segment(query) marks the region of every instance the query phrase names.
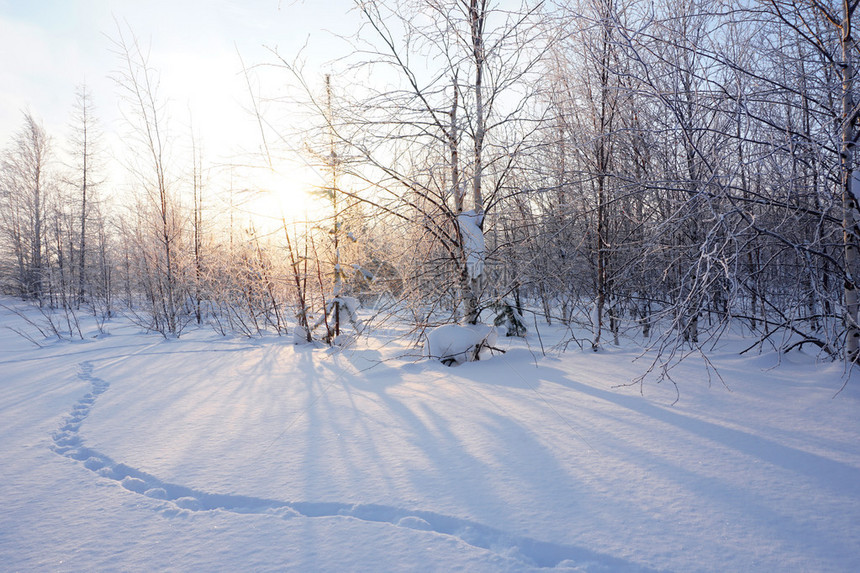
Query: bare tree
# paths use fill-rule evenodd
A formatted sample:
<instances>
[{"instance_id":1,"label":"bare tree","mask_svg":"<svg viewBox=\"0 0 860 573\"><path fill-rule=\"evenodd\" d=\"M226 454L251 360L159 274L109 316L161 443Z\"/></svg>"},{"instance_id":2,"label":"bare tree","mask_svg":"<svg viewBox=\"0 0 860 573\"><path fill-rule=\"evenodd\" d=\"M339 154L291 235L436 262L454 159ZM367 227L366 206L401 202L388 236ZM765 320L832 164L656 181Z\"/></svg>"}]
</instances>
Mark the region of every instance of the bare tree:
<instances>
[{"instance_id":1,"label":"bare tree","mask_svg":"<svg viewBox=\"0 0 860 573\"><path fill-rule=\"evenodd\" d=\"M96 192L101 182L98 175L100 166L99 159L101 137L94 111L92 96L87 86L83 84L77 88L72 120L72 134L70 140L73 163L70 183L77 196L77 275L76 288L78 302L83 301L88 294L91 271L88 259L91 245L87 242L92 233L91 227L99 225L98 217L99 211L93 207L98 200ZM91 217L96 214L95 220Z\"/></svg>"},{"instance_id":2,"label":"bare tree","mask_svg":"<svg viewBox=\"0 0 860 573\"><path fill-rule=\"evenodd\" d=\"M29 111L24 113L24 126L14 137L11 147L5 151L2 157L2 173L0 177L0 197L2 201L3 233L8 247L14 254L16 270L13 281L16 294L42 302L43 294L45 260L43 243L46 232L46 218L48 210L48 201L53 184L47 172L50 159L50 141L44 129Z\"/></svg>"},{"instance_id":3,"label":"bare tree","mask_svg":"<svg viewBox=\"0 0 860 573\"><path fill-rule=\"evenodd\" d=\"M504 11L483 0L461 0L452 3L426 0L419 3L375 0L356 4L367 25L357 68L378 70L383 76L393 78L397 88L361 90L343 109L331 131L356 159L350 166L349 175L365 188L361 193L348 191L343 194L380 211L429 240L424 261L412 260L416 286L423 285L445 298L457 289L449 315L456 319L462 313L466 322L477 323L483 306L481 300L487 282L486 215L504 199L522 152L537 126L528 123L526 110L535 86L530 82L541 44L528 42L536 36L536 6ZM434 65L426 67L413 63L417 54L432 54ZM325 116L325 104L316 104L319 115ZM430 291L426 291L419 297L426 300Z\"/></svg>"},{"instance_id":4,"label":"bare tree","mask_svg":"<svg viewBox=\"0 0 860 573\"><path fill-rule=\"evenodd\" d=\"M184 326L182 309L185 289L179 262L182 236L181 216L178 202L168 174L168 141L165 104L159 99L157 74L149 63L148 56L133 35L127 37L118 26L118 38L115 42L116 52L123 64L114 77L125 105L126 120L133 136L132 140L141 152L141 161L132 167L143 197L140 203L153 218L139 221L148 228L148 232L137 236L142 240L150 238L158 250L141 254L152 258L139 268L147 274L144 281L148 295L153 326L165 335L178 335ZM141 248L150 249L149 241L144 241Z\"/></svg>"}]
</instances>

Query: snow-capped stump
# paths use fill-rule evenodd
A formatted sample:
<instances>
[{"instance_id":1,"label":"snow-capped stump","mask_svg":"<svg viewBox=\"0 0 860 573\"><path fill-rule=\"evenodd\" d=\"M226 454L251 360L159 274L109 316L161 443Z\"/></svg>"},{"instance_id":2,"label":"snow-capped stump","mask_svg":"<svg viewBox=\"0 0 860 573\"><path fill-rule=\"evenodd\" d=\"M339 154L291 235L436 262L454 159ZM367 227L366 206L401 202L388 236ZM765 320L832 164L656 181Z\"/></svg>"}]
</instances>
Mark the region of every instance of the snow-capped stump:
<instances>
[{"instance_id":1,"label":"snow-capped stump","mask_svg":"<svg viewBox=\"0 0 860 573\"><path fill-rule=\"evenodd\" d=\"M497 332L495 328L484 324L466 325L449 324L435 328L427 333L427 342L426 346L428 357L437 359L447 366L459 365L465 362L476 361L489 358L492 354L492 350L496 350Z\"/></svg>"},{"instance_id":2,"label":"snow-capped stump","mask_svg":"<svg viewBox=\"0 0 860 573\"><path fill-rule=\"evenodd\" d=\"M457 218L460 234L467 260L467 270L470 279L475 280L483 274L485 251L485 240L481 227L483 219L483 215L473 210L469 210L458 214Z\"/></svg>"}]
</instances>

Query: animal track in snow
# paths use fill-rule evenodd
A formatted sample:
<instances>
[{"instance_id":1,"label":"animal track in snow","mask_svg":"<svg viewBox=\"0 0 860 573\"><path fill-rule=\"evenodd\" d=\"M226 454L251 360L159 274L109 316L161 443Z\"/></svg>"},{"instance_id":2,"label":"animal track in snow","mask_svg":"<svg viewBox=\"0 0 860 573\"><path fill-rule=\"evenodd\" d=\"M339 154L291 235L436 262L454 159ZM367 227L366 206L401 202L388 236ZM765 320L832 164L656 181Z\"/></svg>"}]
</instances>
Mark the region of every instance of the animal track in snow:
<instances>
[{"instance_id":1,"label":"animal track in snow","mask_svg":"<svg viewBox=\"0 0 860 573\"><path fill-rule=\"evenodd\" d=\"M75 403L66 417L52 434L52 450L62 456L75 460L94 473L116 482L130 492L166 502L161 510L166 514L178 515L184 512L224 511L242 514L267 514L287 519L292 517L322 518L343 517L452 536L471 546L488 550L507 558L538 567L573 566L590 571L647 571L633 563L583 548L542 542L525 537L513 536L501 530L472 521L427 511L413 510L374 504L355 504L332 502L291 502L228 494L214 494L164 482L145 472L117 462L106 455L85 446L79 434L80 426L87 418L98 397L109 389L109 383L93 375L93 365L86 360L79 365L78 378L91 384L91 390Z\"/></svg>"}]
</instances>

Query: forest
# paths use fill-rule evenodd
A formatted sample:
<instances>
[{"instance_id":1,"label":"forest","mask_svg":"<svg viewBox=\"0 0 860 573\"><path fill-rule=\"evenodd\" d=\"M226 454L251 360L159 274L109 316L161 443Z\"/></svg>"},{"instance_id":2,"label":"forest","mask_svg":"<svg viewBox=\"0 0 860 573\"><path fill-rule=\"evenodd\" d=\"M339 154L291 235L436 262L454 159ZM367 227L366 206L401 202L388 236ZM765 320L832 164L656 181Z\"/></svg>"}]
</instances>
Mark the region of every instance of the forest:
<instances>
[{"instance_id":1,"label":"forest","mask_svg":"<svg viewBox=\"0 0 860 573\"><path fill-rule=\"evenodd\" d=\"M239 66L249 84L249 110L259 125L259 148L226 164L210 162L193 129L177 130L167 94L159 91L159 66L128 25L118 25L113 35L116 94L94 94L82 83L67 134L45 132L36 110L26 111L12 140L0 142L0 289L41 309L41 334L67 339L84 337L78 322L86 314L102 322L119 313L170 339L199 324L225 334L291 336L297 342L341 345L390 321L408 325L415 344L425 344L427 329L447 324L496 324L509 336L522 336L545 323L568 326L569 344L597 351L626 337L658 351L658 370L732 332L747 338L747 350L810 350L825 358L853 363L860 357L858 224L856 60L860 55L852 28L859 0L577 0L502 2L487 0L361 0L353 6L362 23L348 40L353 47L324 71L303 66L304 55L271 51L271 61ZM244 205L265 190L239 172L270 169L286 156L296 156L325 182L306 190L314 209L250 217ZM107 149L97 102L120 100L124 150ZM257 65L277 69L281 84L254 91ZM286 109L304 120L286 122Z\"/></svg>"},{"instance_id":2,"label":"forest","mask_svg":"<svg viewBox=\"0 0 860 573\"><path fill-rule=\"evenodd\" d=\"M860 361L860 189L857 0L113 0L79 1L0 2L0 164L0 568L12 571L457 571L482 572L855 571L860 560L860 387L854 363Z\"/></svg>"}]
</instances>

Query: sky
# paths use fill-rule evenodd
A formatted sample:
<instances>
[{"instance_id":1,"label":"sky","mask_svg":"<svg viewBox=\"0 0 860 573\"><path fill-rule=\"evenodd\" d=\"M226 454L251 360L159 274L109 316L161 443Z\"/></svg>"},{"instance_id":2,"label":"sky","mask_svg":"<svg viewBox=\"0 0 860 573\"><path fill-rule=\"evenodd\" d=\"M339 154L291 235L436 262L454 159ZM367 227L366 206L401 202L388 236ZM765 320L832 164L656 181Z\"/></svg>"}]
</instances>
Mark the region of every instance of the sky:
<instances>
[{"instance_id":1,"label":"sky","mask_svg":"<svg viewBox=\"0 0 860 573\"><path fill-rule=\"evenodd\" d=\"M251 67L273 62L272 47L289 59L301 52L323 72L327 61L337 57L346 44L338 36L350 35L358 26L352 0L133 0L0 0L0 147L7 148L14 133L22 127L22 114L26 109L41 121L54 140L62 140L69 132L77 85L87 83L103 130L111 134L120 132L122 120L117 96L118 88L110 75L123 63L114 50L119 28L136 36L143 46L149 46L150 64L160 77L159 95L170 102L170 132L187 129L191 122L204 144L209 161L217 161L242 149L259 148L259 129L250 112L251 100L241 63ZM266 68L265 82L278 83L278 71ZM259 86L260 76L255 72L254 89L267 90L278 86Z\"/></svg>"}]
</instances>

